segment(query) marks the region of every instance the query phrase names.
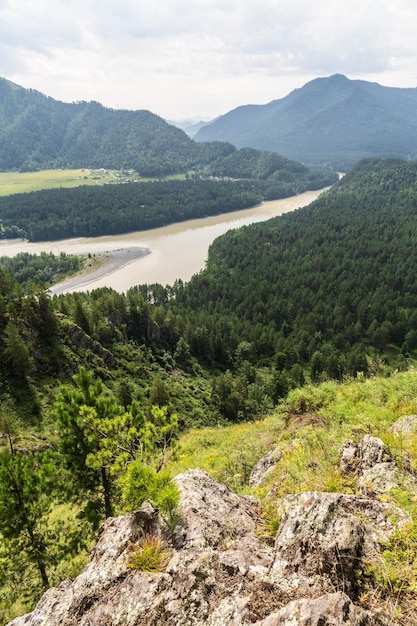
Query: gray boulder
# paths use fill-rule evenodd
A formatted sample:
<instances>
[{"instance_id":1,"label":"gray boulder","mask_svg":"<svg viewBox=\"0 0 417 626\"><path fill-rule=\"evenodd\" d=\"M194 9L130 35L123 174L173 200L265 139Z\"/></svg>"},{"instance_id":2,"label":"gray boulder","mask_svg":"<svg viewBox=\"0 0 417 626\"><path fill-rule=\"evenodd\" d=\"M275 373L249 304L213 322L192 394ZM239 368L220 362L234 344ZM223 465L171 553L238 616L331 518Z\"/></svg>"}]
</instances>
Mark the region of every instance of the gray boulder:
<instances>
[{"instance_id":1,"label":"gray boulder","mask_svg":"<svg viewBox=\"0 0 417 626\"><path fill-rule=\"evenodd\" d=\"M389 431L397 435L402 435L417 434L417 415L407 415L397 420L394 424L390 426Z\"/></svg>"},{"instance_id":2,"label":"gray boulder","mask_svg":"<svg viewBox=\"0 0 417 626\"><path fill-rule=\"evenodd\" d=\"M282 517L275 544L275 557L269 576L280 586L298 596L309 595L308 591L312 586L321 594L330 592L336 589L346 591L352 598L356 595L360 581L357 574L363 561L371 561L380 550L380 545L386 541L395 528L390 518L395 518L399 524L407 520L407 516L394 506L368 498L360 498L353 495L323 492L306 492L301 494L289 496L283 500L280 506Z\"/></svg>"},{"instance_id":3,"label":"gray boulder","mask_svg":"<svg viewBox=\"0 0 417 626\"><path fill-rule=\"evenodd\" d=\"M291 602L276 613L273 614L263 620L256 622L255 626L341 626L345 625L358 626L379 626L386 623L375 615L354 605L348 596L344 592L327 593L315 599L308 599L296 600Z\"/></svg>"},{"instance_id":4,"label":"gray boulder","mask_svg":"<svg viewBox=\"0 0 417 626\"><path fill-rule=\"evenodd\" d=\"M341 454L340 468L343 473L355 472L357 476L357 487L359 491L365 495L379 495L388 492L399 485L399 471L389 449L381 439L366 434L356 447L350 439L340 450Z\"/></svg>"}]
</instances>

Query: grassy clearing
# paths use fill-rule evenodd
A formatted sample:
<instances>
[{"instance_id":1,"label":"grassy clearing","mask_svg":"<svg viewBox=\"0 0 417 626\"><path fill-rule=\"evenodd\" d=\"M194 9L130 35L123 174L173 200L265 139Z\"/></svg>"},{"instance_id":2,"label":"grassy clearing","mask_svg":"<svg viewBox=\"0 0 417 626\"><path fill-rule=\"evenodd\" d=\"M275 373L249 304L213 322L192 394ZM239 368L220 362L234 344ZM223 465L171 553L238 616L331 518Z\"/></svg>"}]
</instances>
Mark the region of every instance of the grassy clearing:
<instances>
[{"instance_id":1,"label":"grassy clearing","mask_svg":"<svg viewBox=\"0 0 417 626\"><path fill-rule=\"evenodd\" d=\"M97 180L93 179L90 170L76 169L78 170L45 170L37 172L0 172L0 196L5 196L18 193L22 193L44 189L65 187L66 188L74 187L86 184L97 184Z\"/></svg>"},{"instance_id":2,"label":"grassy clearing","mask_svg":"<svg viewBox=\"0 0 417 626\"><path fill-rule=\"evenodd\" d=\"M110 184L156 180L149 178L141 178L137 173L132 170L126 171L98 169L90 169L89 168L68 170L63 169L51 170L44 170L36 172L0 172L0 196L4 196L46 189L59 188L68 188L77 187L83 185L95 185ZM165 180L180 180L185 178L185 174L168 176Z\"/></svg>"},{"instance_id":3,"label":"grassy clearing","mask_svg":"<svg viewBox=\"0 0 417 626\"><path fill-rule=\"evenodd\" d=\"M388 378L359 378L343 384L332 381L293 390L272 416L263 420L216 428L195 429L185 434L180 440L175 459L169 469L175 474L190 468L200 467L232 488L247 491L247 482L254 464L267 451L275 447L283 449L283 458L260 491L260 495L279 484L280 495L314 489L333 491L337 489L351 489L344 478L334 469L338 467L340 455L338 448L349 439L357 442L367 433L380 437L390 445L400 449L413 447L411 440L393 442L393 437L387 431L388 427L403 415L417 413L417 372L411 371L396 374Z\"/></svg>"},{"instance_id":4,"label":"grassy clearing","mask_svg":"<svg viewBox=\"0 0 417 626\"><path fill-rule=\"evenodd\" d=\"M169 467L170 473L174 475L197 467L203 469L216 479L237 491L248 492L248 479L254 465L267 451L271 449L284 426L281 416L277 415L258 421L243 423L225 427L197 429L192 430L181 437L175 456Z\"/></svg>"}]
</instances>

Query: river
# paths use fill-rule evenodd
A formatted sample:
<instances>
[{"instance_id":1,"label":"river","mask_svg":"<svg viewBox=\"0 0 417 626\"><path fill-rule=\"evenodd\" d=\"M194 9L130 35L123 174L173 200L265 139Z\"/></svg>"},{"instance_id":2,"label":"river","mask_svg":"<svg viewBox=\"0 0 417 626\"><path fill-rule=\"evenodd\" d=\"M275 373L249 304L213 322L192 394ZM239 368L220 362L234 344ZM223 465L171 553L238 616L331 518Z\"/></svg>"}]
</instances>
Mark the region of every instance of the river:
<instances>
[{"instance_id":1,"label":"river","mask_svg":"<svg viewBox=\"0 0 417 626\"><path fill-rule=\"evenodd\" d=\"M77 238L51 242L40 242L32 243L20 240L10 240L0 243L0 256L14 256L22 251L37 255L42 251L55 253L102 255L107 256L106 263L96 270L68 280L54 287L49 291L53 294L75 291L90 291L95 288L110 287L119 292L126 292L131 286L147 283L173 284L176 279L189 280L191 276L204 268L209 247L213 240L229 230L256 222L260 222L307 205L317 198L324 190L306 192L289 198L265 202L256 207L246 210L178 223L152 230L135 232L121 235L90 238Z\"/></svg>"}]
</instances>

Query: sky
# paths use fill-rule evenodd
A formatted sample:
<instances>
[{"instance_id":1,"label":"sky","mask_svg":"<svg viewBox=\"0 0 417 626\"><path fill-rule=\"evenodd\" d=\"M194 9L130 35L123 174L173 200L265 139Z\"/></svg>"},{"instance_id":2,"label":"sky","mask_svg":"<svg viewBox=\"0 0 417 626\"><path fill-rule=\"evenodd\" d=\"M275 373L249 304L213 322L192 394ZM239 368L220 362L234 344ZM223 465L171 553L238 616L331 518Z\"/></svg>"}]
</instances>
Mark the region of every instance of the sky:
<instances>
[{"instance_id":1,"label":"sky","mask_svg":"<svg viewBox=\"0 0 417 626\"><path fill-rule=\"evenodd\" d=\"M0 76L26 88L35 89L57 100L68 102L95 100L110 108L138 110L147 109L167 120L209 120L244 104L263 104L282 97L314 78L340 73L351 79L361 79L395 87L417 87L417 0L226 0L70 0L0 0Z\"/></svg>"}]
</instances>

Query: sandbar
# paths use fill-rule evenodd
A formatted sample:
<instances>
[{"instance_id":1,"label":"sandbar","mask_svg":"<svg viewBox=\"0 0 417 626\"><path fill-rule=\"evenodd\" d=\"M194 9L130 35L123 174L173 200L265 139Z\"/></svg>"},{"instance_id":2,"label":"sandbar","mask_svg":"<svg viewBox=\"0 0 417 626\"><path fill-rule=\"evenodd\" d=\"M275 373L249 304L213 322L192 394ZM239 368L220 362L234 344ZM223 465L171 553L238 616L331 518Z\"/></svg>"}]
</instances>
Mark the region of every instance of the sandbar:
<instances>
[{"instance_id":1,"label":"sandbar","mask_svg":"<svg viewBox=\"0 0 417 626\"><path fill-rule=\"evenodd\" d=\"M93 283L122 268L130 263L151 253L151 249L140 247L133 247L129 248L124 248L97 253L96 252L92 263L74 276L50 287L47 291L52 295L56 295L79 290L82 287L88 286L88 284Z\"/></svg>"}]
</instances>

